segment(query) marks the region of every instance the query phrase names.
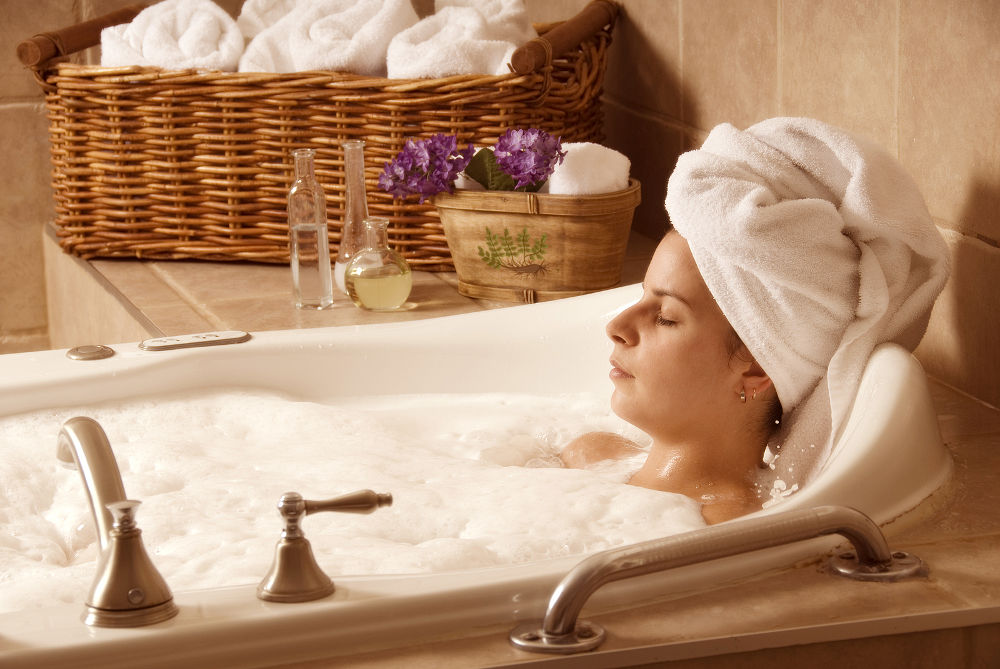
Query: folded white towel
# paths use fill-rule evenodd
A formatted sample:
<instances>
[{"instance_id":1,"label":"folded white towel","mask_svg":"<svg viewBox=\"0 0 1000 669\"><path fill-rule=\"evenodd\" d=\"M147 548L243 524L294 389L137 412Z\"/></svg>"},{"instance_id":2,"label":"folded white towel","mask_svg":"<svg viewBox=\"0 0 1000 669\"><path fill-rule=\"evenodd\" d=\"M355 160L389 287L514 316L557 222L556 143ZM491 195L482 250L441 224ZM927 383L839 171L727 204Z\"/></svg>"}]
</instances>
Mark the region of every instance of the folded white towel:
<instances>
[{"instance_id":1,"label":"folded white towel","mask_svg":"<svg viewBox=\"0 0 1000 669\"><path fill-rule=\"evenodd\" d=\"M106 67L129 66L148 66L169 69L199 69L229 71L235 70L244 46L244 39L235 21L211 0L165 0L140 12L131 23L108 27L101 31L101 65Z\"/></svg>"},{"instance_id":2,"label":"folded white towel","mask_svg":"<svg viewBox=\"0 0 1000 669\"><path fill-rule=\"evenodd\" d=\"M546 184L546 191L551 194L584 195L593 195L624 190L628 185L630 169L630 161L626 156L615 150L595 143L586 142L562 143L562 148L566 153L562 161L556 165Z\"/></svg>"},{"instance_id":3,"label":"folded white towel","mask_svg":"<svg viewBox=\"0 0 1000 669\"><path fill-rule=\"evenodd\" d=\"M311 0L299 4L296 9L255 37L248 45L239 64L239 71L260 71L281 73L314 70L331 70L373 76L385 76L386 50L393 36L416 24L419 19L409 0Z\"/></svg>"},{"instance_id":4,"label":"folded white towel","mask_svg":"<svg viewBox=\"0 0 1000 669\"><path fill-rule=\"evenodd\" d=\"M388 78L436 78L468 74L500 75L510 72L507 65L513 52L519 45L496 38L496 32L478 11L469 7L447 6L394 37L389 45L387 56Z\"/></svg>"},{"instance_id":5,"label":"folded white towel","mask_svg":"<svg viewBox=\"0 0 1000 669\"><path fill-rule=\"evenodd\" d=\"M727 123L714 128L700 150L682 154L669 180L666 206L674 227L686 238L706 284L742 340L773 381L786 416L776 444L775 470L761 482L776 494L807 482L826 460L833 439L849 411L868 357L876 345L889 340L913 349L924 334L933 303L949 276L948 252L916 186L897 161L877 145L813 119L776 118L740 131Z\"/></svg>"},{"instance_id":6,"label":"folded white towel","mask_svg":"<svg viewBox=\"0 0 1000 669\"><path fill-rule=\"evenodd\" d=\"M506 41L520 46L538 36L527 13L523 0L435 0L435 12L439 11L445 7L453 6L460 7L468 7L474 9L484 17L491 33L491 39Z\"/></svg>"},{"instance_id":7,"label":"folded white towel","mask_svg":"<svg viewBox=\"0 0 1000 669\"><path fill-rule=\"evenodd\" d=\"M251 39L279 21L294 10L303 0L245 0L241 8L240 13L236 20L241 31L246 38Z\"/></svg>"}]
</instances>

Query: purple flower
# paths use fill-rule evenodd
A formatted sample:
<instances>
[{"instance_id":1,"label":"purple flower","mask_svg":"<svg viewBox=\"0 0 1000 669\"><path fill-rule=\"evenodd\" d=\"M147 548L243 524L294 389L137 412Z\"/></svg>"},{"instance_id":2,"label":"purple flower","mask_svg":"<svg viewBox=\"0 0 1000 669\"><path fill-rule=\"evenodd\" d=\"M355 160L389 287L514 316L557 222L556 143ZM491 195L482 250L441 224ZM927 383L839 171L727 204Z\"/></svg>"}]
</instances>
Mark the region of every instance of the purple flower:
<instances>
[{"instance_id":1,"label":"purple flower","mask_svg":"<svg viewBox=\"0 0 1000 669\"><path fill-rule=\"evenodd\" d=\"M384 170L378 181L378 187L397 198L404 198L410 195L419 195L421 204L429 197L444 191L453 192L455 179L459 173L463 171L471 159L474 151L471 144L463 151L457 150L457 138L452 135L437 134L427 139L418 140L409 139L394 160L385 164Z\"/></svg>"},{"instance_id":2,"label":"purple flower","mask_svg":"<svg viewBox=\"0 0 1000 669\"><path fill-rule=\"evenodd\" d=\"M494 152L497 164L502 170L516 180L516 188L541 184L551 175L556 165L561 162L566 154L561 148L561 137L553 137L544 131L534 128L526 130L511 128L496 143Z\"/></svg>"}]
</instances>

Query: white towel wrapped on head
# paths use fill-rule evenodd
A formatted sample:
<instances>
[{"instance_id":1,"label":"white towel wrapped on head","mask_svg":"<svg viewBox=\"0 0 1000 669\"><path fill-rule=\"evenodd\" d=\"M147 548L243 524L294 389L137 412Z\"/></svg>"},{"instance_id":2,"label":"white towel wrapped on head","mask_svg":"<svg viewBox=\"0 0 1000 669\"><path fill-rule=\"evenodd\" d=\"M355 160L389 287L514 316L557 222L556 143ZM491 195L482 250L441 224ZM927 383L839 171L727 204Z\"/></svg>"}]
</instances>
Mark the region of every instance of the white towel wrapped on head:
<instances>
[{"instance_id":1,"label":"white towel wrapped on head","mask_svg":"<svg viewBox=\"0 0 1000 669\"><path fill-rule=\"evenodd\" d=\"M772 446L774 470L761 483L774 495L807 482L827 457L833 439L850 409L869 355L877 344L891 340L912 350L924 335L933 303L947 280L949 264L946 246L932 221L916 185L895 159L875 144L813 119L775 118L741 131L726 123L713 129L701 149L683 154L669 180L665 207L675 228L687 241L704 280L730 323L773 382L785 413L781 430Z\"/></svg>"},{"instance_id":2,"label":"white towel wrapped on head","mask_svg":"<svg viewBox=\"0 0 1000 669\"><path fill-rule=\"evenodd\" d=\"M435 0L435 13L448 6L468 7L476 10L484 17L492 33L491 39L510 42L518 46L538 37L526 10L523 0Z\"/></svg>"},{"instance_id":3,"label":"white towel wrapped on head","mask_svg":"<svg viewBox=\"0 0 1000 669\"><path fill-rule=\"evenodd\" d=\"M389 78L438 78L468 74L500 75L509 73L507 65L513 52L519 45L497 38L497 32L480 12L470 7L447 6L392 38L387 53L387 70Z\"/></svg>"},{"instance_id":4,"label":"white towel wrapped on head","mask_svg":"<svg viewBox=\"0 0 1000 669\"><path fill-rule=\"evenodd\" d=\"M245 37L251 39L289 14L300 4L301 0L245 0L236 21L238 26Z\"/></svg>"},{"instance_id":5,"label":"white towel wrapped on head","mask_svg":"<svg viewBox=\"0 0 1000 669\"><path fill-rule=\"evenodd\" d=\"M314 70L328 70L354 73L369 76L385 76L386 49L394 36L417 23L419 19L409 0L311 0L299 4L296 9L255 37L248 45L239 64L239 70L283 73Z\"/></svg>"},{"instance_id":6,"label":"white towel wrapped on head","mask_svg":"<svg viewBox=\"0 0 1000 669\"><path fill-rule=\"evenodd\" d=\"M561 145L566 154L561 162L556 165L546 184L545 191L551 194L584 195L593 195L619 191L627 188L630 174L630 161L626 156L615 150L595 143L585 142L566 142Z\"/></svg>"},{"instance_id":7,"label":"white towel wrapped on head","mask_svg":"<svg viewBox=\"0 0 1000 669\"><path fill-rule=\"evenodd\" d=\"M198 69L228 71L235 70L244 46L244 39L235 21L211 0L164 0L141 11L130 23L107 27L101 31L101 65L105 67L132 66L160 67L166 69Z\"/></svg>"}]
</instances>

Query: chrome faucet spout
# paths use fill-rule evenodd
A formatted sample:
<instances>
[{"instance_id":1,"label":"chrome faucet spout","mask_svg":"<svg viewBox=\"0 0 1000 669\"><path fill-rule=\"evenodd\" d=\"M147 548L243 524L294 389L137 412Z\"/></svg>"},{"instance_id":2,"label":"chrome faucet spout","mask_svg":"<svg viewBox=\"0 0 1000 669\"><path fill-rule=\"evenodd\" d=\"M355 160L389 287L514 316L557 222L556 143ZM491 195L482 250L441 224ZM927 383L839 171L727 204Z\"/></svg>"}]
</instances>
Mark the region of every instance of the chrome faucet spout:
<instances>
[{"instance_id":1,"label":"chrome faucet spout","mask_svg":"<svg viewBox=\"0 0 1000 669\"><path fill-rule=\"evenodd\" d=\"M117 462L105 432L98 422L88 417L75 417L64 423L57 440L57 457L63 462L78 469L84 484L96 527L101 550L97 573L87 599L83 621L89 625L105 627L133 627L158 623L177 615L178 611L169 588L153 564L142 543L141 532L135 521L135 513L140 501L127 499Z\"/></svg>"},{"instance_id":2,"label":"chrome faucet spout","mask_svg":"<svg viewBox=\"0 0 1000 669\"><path fill-rule=\"evenodd\" d=\"M84 484L97 531L101 552L108 547L114 520L107 505L127 500L119 468L107 436L98 422L88 417L75 417L66 421L58 435L57 456L60 461L79 470Z\"/></svg>"}]
</instances>

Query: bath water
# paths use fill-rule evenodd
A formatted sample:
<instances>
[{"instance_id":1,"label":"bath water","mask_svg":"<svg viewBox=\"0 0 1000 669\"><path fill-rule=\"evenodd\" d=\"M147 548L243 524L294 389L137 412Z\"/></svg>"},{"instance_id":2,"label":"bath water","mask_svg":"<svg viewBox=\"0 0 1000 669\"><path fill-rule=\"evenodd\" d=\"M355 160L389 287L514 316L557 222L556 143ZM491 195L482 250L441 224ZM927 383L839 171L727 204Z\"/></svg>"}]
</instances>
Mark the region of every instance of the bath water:
<instances>
[{"instance_id":1,"label":"bath water","mask_svg":"<svg viewBox=\"0 0 1000 669\"><path fill-rule=\"evenodd\" d=\"M257 391L221 390L76 408L38 411L0 419L0 612L84 601L95 573L98 551L94 526L79 473L57 464L56 437L63 422L74 415L90 415L102 424L115 451L128 497L143 500L136 517L148 552L174 592L210 587L257 584L268 570L282 526L275 504L282 493L295 490L309 499L324 499L365 487L394 494L394 505L367 515L324 513L307 516L302 525L320 565L334 580L339 575L433 572L514 564L591 552L704 526L698 503L685 497L624 484L643 456L589 470L561 469L556 453L573 437L591 430L615 431L645 444L649 439L610 413L606 394L542 396L509 394L423 395L359 398L323 404Z\"/></svg>"}]
</instances>

